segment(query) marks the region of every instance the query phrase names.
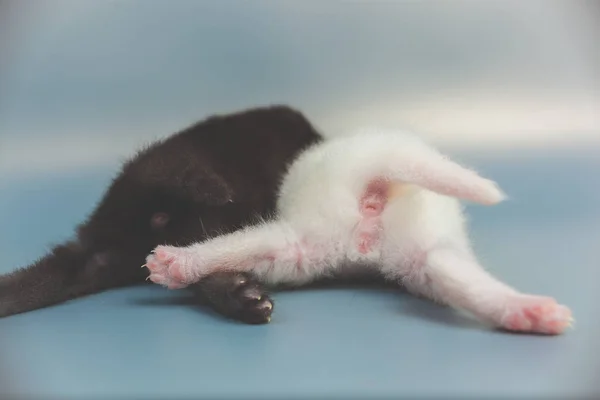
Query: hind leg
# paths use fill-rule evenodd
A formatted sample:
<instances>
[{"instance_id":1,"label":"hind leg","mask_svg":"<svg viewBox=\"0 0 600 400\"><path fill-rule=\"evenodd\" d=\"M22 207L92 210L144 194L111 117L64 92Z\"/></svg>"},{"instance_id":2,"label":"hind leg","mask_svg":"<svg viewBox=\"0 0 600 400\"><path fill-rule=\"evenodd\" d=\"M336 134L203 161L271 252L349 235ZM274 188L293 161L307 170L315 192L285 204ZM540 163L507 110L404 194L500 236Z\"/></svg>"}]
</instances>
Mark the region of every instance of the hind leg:
<instances>
[{"instance_id":1,"label":"hind leg","mask_svg":"<svg viewBox=\"0 0 600 400\"><path fill-rule=\"evenodd\" d=\"M520 293L493 277L480 266L472 255L455 249L444 248L431 251L423 257L422 264L416 268L408 275L404 277L403 282L409 291L420 294L451 306L468 311L480 319L503 329L520 332L550 334L560 334L571 324L571 311L551 298Z\"/></svg>"}]
</instances>

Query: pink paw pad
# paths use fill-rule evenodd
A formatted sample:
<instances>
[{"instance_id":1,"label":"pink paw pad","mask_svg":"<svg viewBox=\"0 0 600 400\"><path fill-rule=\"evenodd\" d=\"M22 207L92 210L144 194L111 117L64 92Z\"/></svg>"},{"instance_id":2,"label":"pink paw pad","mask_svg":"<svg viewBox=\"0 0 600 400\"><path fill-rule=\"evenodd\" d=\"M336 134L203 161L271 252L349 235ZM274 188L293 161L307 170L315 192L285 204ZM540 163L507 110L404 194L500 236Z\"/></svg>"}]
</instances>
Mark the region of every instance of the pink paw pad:
<instances>
[{"instance_id":1,"label":"pink paw pad","mask_svg":"<svg viewBox=\"0 0 600 400\"><path fill-rule=\"evenodd\" d=\"M145 266L149 269L150 273L148 278L153 282L167 287L170 289L180 289L185 287L189 284L182 270L183 257L185 256L179 248L167 246L159 246L147 257Z\"/></svg>"},{"instance_id":2,"label":"pink paw pad","mask_svg":"<svg viewBox=\"0 0 600 400\"><path fill-rule=\"evenodd\" d=\"M533 296L520 296L511 301L501 323L502 327L510 331L537 333L555 335L560 334L571 325L572 321L571 312L567 307L559 304L552 298Z\"/></svg>"}]
</instances>

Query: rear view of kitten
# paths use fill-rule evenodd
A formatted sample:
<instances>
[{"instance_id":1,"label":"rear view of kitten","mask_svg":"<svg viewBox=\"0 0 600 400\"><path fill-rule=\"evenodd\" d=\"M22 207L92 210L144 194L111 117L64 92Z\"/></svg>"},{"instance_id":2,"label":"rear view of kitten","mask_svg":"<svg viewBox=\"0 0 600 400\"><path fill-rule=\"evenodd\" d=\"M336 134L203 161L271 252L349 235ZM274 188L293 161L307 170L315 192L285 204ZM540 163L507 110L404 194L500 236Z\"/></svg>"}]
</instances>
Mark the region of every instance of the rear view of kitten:
<instances>
[{"instance_id":1,"label":"rear view of kitten","mask_svg":"<svg viewBox=\"0 0 600 400\"><path fill-rule=\"evenodd\" d=\"M250 272L260 280L270 284L303 284L324 276L337 274L349 266L357 268L375 268L387 279L402 284L411 292L471 313L483 322L512 331L552 334L562 333L571 323L571 311L551 298L524 294L496 279L479 265L470 245L459 199L490 205L500 202L505 197L496 184L453 162L419 139L401 132L372 129L350 136L332 139L313 146L298 157L289 169L279 192L277 219L185 247L159 246L146 259L151 281L175 289L181 288L211 274L237 271Z\"/></svg>"},{"instance_id":2,"label":"rear view of kitten","mask_svg":"<svg viewBox=\"0 0 600 400\"><path fill-rule=\"evenodd\" d=\"M233 114L212 117L145 149L125 164L88 220L79 227L73 240L55 247L50 253L33 264L0 277L0 317L25 312L116 287L143 282L147 275L140 267L149 251L160 244L186 245L238 229L273 213L279 184L289 164L301 150L321 140L320 136L301 113L284 106L251 109ZM217 272L190 288L197 294L207 298L215 309L231 317L250 323L267 323L273 306L265 292L252 277L236 272Z\"/></svg>"}]
</instances>

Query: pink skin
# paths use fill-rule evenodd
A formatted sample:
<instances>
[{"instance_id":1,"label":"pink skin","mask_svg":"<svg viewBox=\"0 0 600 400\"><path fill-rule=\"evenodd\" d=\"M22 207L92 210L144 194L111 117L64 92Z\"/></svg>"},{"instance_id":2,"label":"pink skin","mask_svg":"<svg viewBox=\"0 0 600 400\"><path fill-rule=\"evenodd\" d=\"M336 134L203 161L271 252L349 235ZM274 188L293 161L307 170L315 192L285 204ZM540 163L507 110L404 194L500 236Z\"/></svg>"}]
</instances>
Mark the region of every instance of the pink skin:
<instances>
[{"instance_id":1,"label":"pink skin","mask_svg":"<svg viewBox=\"0 0 600 400\"><path fill-rule=\"evenodd\" d=\"M371 252L374 247L378 244L382 228L380 217L388 201L388 193L389 185L384 180L376 180L367 187L366 192L361 199L359 205L361 214L363 218L359 224L357 231L358 241L357 248L361 254L367 254Z\"/></svg>"},{"instance_id":2,"label":"pink skin","mask_svg":"<svg viewBox=\"0 0 600 400\"><path fill-rule=\"evenodd\" d=\"M527 295L519 295L510 300L510 304L507 311L502 318L502 327L508 330L518 332L534 332L552 335L556 335L561 333L571 325L571 311L566 307L558 304L553 298Z\"/></svg>"},{"instance_id":3,"label":"pink skin","mask_svg":"<svg viewBox=\"0 0 600 400\"><path fill-rule=\"evenodd\" d=\"M548 297L528 295L502 289L489 308L484 308L481 301L477 299L471 300L463 298L461 293L447 287L445 276L436 274L435 270L431 269L427 273L430 279L434 279L433 284L428 290L442 302L461 306L500 327L510 331L554 335L560 334L571 325L571 310ZM225 262L215 259L202 265L201 271L193 265L197 262L187 249L169 246L158 246L148 258L146 266L150 271L149 279L170 289L181 289L209 274L227 268ZM356 247L360 254L368 254L380 243L382 230L381 216L388 200L389 187L385 181L378 180L371 183L360 200L359 205L362 218L356 229ZM310 250L305 241L301 240L276 251L256 253L234 268L238 270L251 270L260 263L265 261L274 265L274 261L279 258L287 258L301 270L304 258L313 256L317 249ZM426 268L427 255L423 254L415 264L417 269ZM413 291L417 293L422 292L427 287L415 286ZM443 262L454 265L462 260L458 259ZM495 289L493 282L490 288L492 294Z\"/></svg>"},{"instance_id":4,"label":"pink skin","mask_svg":"<svg viewBox=\"0 0 600 400\"><path fill-rule=\"evenodd\" d=\"M185 287L192 282L186 283L181 271L179 259L181 255L168 251L168 246L158 246L154 251L154 257L148 257L147 264L144 265L150 270L151 274L147 279L149 279L153 282L165 286L170 289L180 289Z\"/></svg>"}]
</instances>

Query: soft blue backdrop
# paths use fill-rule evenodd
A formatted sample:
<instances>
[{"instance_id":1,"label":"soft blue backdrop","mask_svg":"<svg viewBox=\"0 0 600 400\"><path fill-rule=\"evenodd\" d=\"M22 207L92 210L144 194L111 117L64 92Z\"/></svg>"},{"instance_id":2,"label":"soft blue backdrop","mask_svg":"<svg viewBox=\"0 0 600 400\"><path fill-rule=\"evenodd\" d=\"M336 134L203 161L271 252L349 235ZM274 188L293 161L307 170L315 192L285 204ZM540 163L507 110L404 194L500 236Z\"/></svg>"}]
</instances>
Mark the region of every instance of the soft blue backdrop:
<instances>
[{"instance_id":1,"label":"soft blue backdrop","mask_svg":"<svg viewBox=\"0 0 600 400\"><path fill-rule=\"evenodd\" d=\"M387 287L324 288L276 294L276 314L268 326L243 326L191 305L184 294L149 286L112 291L55 307L0 320L0 397L16 394L49 398L285 398L438 396L442 397L598 396L600 319L599 270L600 219L598 87L600 64L596 32L598 9L592 2L571 1L437 2L294 2L214 0L122 0L104 1L55 0L2 3L0 25L0 177L1 273L25 265L71 234L74 226L90 212L124 157L145 142L167 134L209 114L280 101L299 107L329 135L361 123L408 124L437 140L457 156L499 181L512 199L495 208L469 207L475 245L486 267L522 290L555 296L573 309L577 328L555 338L512 335L486 330L457 314Z\"/></svg>"}]
</instances>

